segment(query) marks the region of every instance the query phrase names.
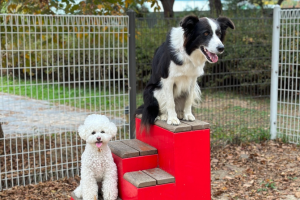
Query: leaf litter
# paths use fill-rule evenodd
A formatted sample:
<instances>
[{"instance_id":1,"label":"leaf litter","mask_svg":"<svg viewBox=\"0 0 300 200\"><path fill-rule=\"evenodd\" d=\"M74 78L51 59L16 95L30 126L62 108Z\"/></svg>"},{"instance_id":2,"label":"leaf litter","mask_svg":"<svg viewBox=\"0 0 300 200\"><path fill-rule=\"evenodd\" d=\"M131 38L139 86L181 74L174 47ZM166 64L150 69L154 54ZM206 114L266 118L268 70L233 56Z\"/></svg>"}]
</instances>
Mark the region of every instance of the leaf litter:
<instances>
[{"instance_id":1,"label":"leaf litter","mask_svg":"<svg viewBox=\"0 0 300 200\"><path fill-rule=\"evenodd\" d=\"M300 147L293 144L289 144L283 143L279 141L267 141L260 143L251 143L236 145L228 145L223 148L213 149L211 153L211 184L212 200L235 200L239 199L252 200L295 200L300 199ZM35 185L17 186L0 192L0 199L6 200L15 199L35 200L38 199L69 200L71 192L76 188L79 183L80 177L76 176L75 178L65 178L60 180L43 182Z\"/></svg>"},{"instance_id":2,"label":"leaf litter","mask_svg":"<svg viewBox=\"0 0 300 200\"><path fill-rule=\"evenodd\" d=\"M259 200L268 199L273 200L277 199L288 200L295 200L300 199L300 148L293 144L286 144L279 141L267 141L260 143L252 143L237 145L228 145L223 148L211 151L212 191L212 200L232 200L241 199L250 200L255 199Z\"/></svg>"},{"instance_id":3,"label":"leaf litter","mask_svg":"<svg viewBox=\"0 0 300 200\"><path fill-rule=\"evenodd\" d=\"M62 200L66 199L70 200L70 194L77 186L79 182L80 178L80 177L76 176L75 178L65 178L60 180L43 182L33 185L33 184L25 186L16 186L10 189L0 192L0 199L3 200L42 200L46 199L57 200Z\"/></svg>"}]
</instances>

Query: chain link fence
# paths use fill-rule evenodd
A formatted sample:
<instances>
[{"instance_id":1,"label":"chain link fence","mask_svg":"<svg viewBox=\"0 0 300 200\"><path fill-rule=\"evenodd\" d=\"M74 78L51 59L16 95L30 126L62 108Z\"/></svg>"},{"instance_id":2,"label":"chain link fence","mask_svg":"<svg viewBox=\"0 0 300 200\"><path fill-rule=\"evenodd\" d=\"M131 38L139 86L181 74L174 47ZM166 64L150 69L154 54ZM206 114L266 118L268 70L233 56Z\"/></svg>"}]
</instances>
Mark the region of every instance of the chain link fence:
<instances>
[{"instance_id":1,"label":"chain link fence","mask_svg":"<svg viewBox=\"0 0 300 200\"><path fill-rule=\"evenodd\" d=\"M60 16L36 15L0 15L0 143L0 191L16 185L34 184L41 181L72 176L79 173L80 165L80 158L83 151L84 144L77 133L78 126L83 123L86 116L92 113L105 114L118 126L118 133L116 139L128 139L129 122L126 116L129 103L128 85L129 81L128 68L128 16L72 16L68 15Z\"/></svg>"}]
</instances>

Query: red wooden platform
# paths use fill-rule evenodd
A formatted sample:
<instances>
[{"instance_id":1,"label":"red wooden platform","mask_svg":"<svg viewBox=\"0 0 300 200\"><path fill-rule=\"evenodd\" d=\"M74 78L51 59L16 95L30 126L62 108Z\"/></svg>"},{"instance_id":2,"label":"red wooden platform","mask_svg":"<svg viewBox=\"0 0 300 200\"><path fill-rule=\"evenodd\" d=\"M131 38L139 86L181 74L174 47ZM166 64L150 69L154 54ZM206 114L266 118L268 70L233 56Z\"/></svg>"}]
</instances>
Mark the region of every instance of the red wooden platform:
<instances>
[{"instance_id":1,"label":"red wooden platform","mask_svg":"<svg viewBox=\"0 0 300 200\"><path fill-rule=\"evenodd\" d=\"M194 122L183 122L178 126L171 126L166 124L166 122L159 121L150 128L150 133L143 132L139 132L141 119L136 118L136 136L137 140L133 141L112 142L110 145L113 153L113 157L118 169L118 179L119 197L123 200L207 200L211 199L210 186L210 135L209 124L197 120ZM159 171L174 179L165 182L158 180L164 176L160 174L155 175L142 170L152 169L155 168L161 168L157 170L151 170L155 173ZM145 179L137 180L134 175L138 174L138 171Z\"/></svg>"}]
</instances>

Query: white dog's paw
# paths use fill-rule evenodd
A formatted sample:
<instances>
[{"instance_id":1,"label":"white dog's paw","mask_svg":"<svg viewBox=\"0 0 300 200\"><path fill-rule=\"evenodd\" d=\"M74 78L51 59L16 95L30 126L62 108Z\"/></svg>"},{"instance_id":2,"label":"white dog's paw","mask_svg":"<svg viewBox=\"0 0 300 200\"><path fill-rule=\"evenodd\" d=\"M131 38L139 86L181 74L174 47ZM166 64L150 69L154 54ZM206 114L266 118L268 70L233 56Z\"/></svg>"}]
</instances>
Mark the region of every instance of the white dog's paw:
<instances>
[{"instance_id":1,"label":"white dog's paw","mask_svg":"<svg viewBox=\"0 0 300 200\"><path fill-rule=\"evenodd\" d=\"M160 120L160 116L157 116L154 121L155 122L159 120Z\"/></svg>"},{"instance_id":2,"label":"white dog's paw","mask_svg":"<svg viewBox=\"0 0 300 200\"><path fill-rule=\"evenodd\" d=\"M168 117L167 124L174 125L179 125L180 124L180 120L176 117L170 117L169 119Z\"/></svg>"},{"instance_id":3,"label":"white dog's paw","mask_svg":"<svg viewBox=\"0 0 300 200\"><path fill-rule=\"evenodd\" d=\"M79 198L82 198L82 195L80 186L78 187L74 190L74 192L75 196Z\"/></svg>"},{"instance_id":4,"label":"white dog's paw","mask_svg":"<svg viewBox=\"0 0 300 200\"><path fill-rule=\"evenodd\" d=\"M167 115L166 114L162 114L162 115L156 117L155 121L162 120L163 121L167 121Z\"/></svg>"},{"instance_id":5,"label":"white dog's paw","mask_svg":"<svg viewBox=\"0 0 300 200\"><path fill-rule=\"evenodd\" d=\"M193 114L185 114L183 120L188 121L195 121L195 116L194 118Z\"/></svg>"},{"instance_id":6,"label":"white dog's paw","mask_svg":"<svg viewBox=\"0 0 300 200\"><path fill-rule=\"evenodd\" d=\"M166 114L162 114L161 116L160 114L160 120L165 121L167 121L167 117L168 118Z\"/></svg>"}]
</instances>

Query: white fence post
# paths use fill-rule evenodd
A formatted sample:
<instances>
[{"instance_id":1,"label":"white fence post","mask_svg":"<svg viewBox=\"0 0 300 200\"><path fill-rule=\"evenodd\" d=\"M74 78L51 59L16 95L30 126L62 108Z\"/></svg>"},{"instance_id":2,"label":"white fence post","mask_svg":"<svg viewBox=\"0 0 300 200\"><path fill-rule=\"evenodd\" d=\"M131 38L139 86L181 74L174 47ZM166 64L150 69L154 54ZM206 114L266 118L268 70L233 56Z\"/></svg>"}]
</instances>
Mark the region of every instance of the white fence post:
<instances>
[{"instance_id":1,"label":"white fence post","mask_svg":"<svg viewBox=\"0 0 300 200\"><path fill-rule=\"evenodd\" d=\"M270 104L270 127L271 139L275 139L277 134L277 108L278 88L278 78L279 58L279 49L280 29L280 6L276 5L273 11L273 25L272 46L272 61L271 68L272 66L271 73L271 92L270 99L271 97Z\"/></svg>"}]
</instances>

